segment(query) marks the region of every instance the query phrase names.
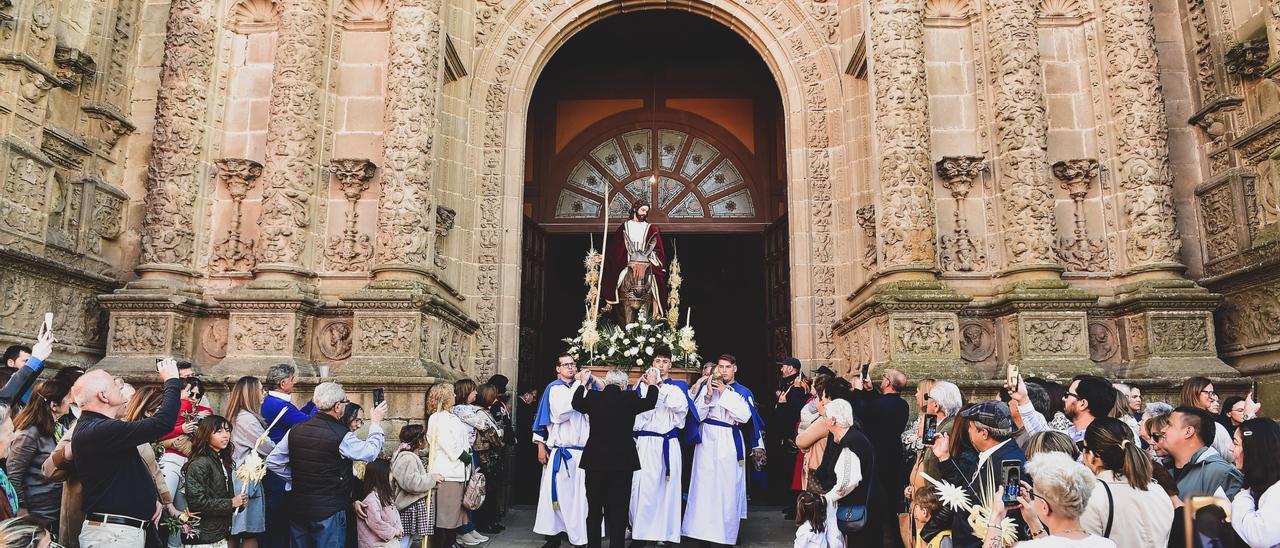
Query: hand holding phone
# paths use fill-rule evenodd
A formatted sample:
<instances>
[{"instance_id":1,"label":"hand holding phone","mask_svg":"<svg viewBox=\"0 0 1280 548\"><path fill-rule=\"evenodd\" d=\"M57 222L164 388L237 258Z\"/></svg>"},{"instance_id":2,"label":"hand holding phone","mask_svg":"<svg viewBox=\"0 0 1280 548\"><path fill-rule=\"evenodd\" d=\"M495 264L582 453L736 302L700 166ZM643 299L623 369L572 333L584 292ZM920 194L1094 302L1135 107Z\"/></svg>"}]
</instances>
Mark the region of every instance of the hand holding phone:
<instances>
[{"instance_id":1,"label":"hand holding phone","mask_svg":"<svg viewBox=\"0 0 1280 548\"><path fill-rule=\"evenodd\" d=\"M373 389L373 401L375 407L381 404L385 399L385 389L381 387Z\"/></svg>"},{"instance_id":2,"label":"hand holding phone","mask_svg":"<svg viewBox=\"0 0 1280 548\"><path fill-rule=\"evenodd\" d=\"M1002 500L1006 506L1017 505L1019 493L1022 482L1022 463L1017 460L1003 460L1000 466L1002 493Z\"/></svg>"},{"instance_id":3,"label":"hand holding phone","mask_svg":"<svg viewBox=\"0 0 1280 548\"><path fill-rule=\"evenodd\" d=\"M923 429L922 444L926 446L931 446L935 441L937 434L937 415L925 415L923 421Z\"/></svg>"}]
</instances>

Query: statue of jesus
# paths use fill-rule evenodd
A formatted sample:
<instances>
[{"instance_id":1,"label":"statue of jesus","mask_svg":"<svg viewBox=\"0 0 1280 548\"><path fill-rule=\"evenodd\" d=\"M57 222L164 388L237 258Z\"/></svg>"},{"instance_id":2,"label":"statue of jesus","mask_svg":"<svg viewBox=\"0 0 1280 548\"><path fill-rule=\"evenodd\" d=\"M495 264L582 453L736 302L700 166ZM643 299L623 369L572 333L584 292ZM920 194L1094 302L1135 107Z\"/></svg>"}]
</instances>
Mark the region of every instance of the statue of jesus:
<instances>
[{"instance_id":1,"label":"statue of jesus","mask_svg":"<svg viewBox=\"0 0 1280 548\"><path fill-rule=\"evenodd\" d=\"M642 310L646 317L657 320L664 317L664 304L667 298L668 288L666 281L666 258L662 240L657 226L647 222L648 204L640 202L632 206L630 218L621 225L609 239L606 246L601 284L601 295L605 301L603 311L608 312L613 311L619 325L631 323Z\"/></svg>"}]
</instances>

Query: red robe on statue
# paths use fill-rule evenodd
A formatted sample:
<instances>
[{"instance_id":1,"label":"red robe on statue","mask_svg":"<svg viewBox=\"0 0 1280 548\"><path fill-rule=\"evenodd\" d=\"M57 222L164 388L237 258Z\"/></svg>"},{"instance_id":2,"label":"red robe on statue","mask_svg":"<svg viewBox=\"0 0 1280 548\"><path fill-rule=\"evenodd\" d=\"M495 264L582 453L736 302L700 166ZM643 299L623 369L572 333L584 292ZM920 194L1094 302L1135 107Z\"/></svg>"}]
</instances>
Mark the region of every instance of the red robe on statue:
<instances>
[{"instance_id":1,"label":"red robe on statue","mask_svg":"<svg viewBox=\"0 0 1280 548\"><path fill-rule=\"evenodd\" d=\"M619 300L617 287L620 273L627 267L629 262L626 244L626 223L624 223L610 235L605 247L603 276L600 282L602 305L618 304ZM653 275L659 290L661 310L665 311L669 292L667 278L665 250L657 225L649 223L644 246L652 245L653 257L657 259L658 265L650 264L649 272Z\"/></svg>"}]
</instances>

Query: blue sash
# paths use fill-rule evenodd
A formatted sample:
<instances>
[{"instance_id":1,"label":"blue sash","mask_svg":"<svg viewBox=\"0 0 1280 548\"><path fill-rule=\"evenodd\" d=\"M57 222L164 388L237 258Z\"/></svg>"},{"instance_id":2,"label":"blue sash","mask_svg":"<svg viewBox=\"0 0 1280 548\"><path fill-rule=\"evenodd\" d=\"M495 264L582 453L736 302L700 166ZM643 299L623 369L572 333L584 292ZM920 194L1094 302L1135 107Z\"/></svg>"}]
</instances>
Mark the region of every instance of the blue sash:
<instances>
[{"instance_id":1,"label":"blue sash","mask_svg":"<svg viewBox=\"0 0 1280 548\"><path fill-rule=\"evenodd\" d=\"M553 510L560 510L559 504L557 483L556 478L561 468L562 462L571 460L573 457L569 450L583 450L583 447L569 447L562 447L550 448L553 452L551 487L551 497Z\"/></svg>"},{"instance_id":2,"label":"blue sash","mask_svg":"<svg viewBox=\"0 0 1280 548\"><path fill-rule=\"evenodd\" d=\"M702 421L705 424L729 428L734 434L733 438L735 443L736 454L739 466L745 466L744 440L742 432L736 425L713 419L706 419Z\"/></svg>"},{"instance_id":3,"label":"blue sash","mask_svg":"<svg viewBox=\"0 0 1280 548\"><path fill-rule=\"evenodd\" d=\"M549 393L552 388L558 385L569 386L569 384L561 380L558 379L548 384L541 395L534 421L532 425L532 432L540 436L545 443L548 434L548 427L550 423Z\"/></svg>"},{"instance_id":4,"label":"blue sash","mask_svg":"<svg viewBox=\"0 0 1280 548\"><path fill-rule=\"evenodd\" d=\"M633 431L633 438L646 437L658 437L664 439L663 446L663 455L665 478L670 479L670 441L677 438L678 434L678 429L673 429L664 434L646 431Z\"/></svg>"}]
</instances>

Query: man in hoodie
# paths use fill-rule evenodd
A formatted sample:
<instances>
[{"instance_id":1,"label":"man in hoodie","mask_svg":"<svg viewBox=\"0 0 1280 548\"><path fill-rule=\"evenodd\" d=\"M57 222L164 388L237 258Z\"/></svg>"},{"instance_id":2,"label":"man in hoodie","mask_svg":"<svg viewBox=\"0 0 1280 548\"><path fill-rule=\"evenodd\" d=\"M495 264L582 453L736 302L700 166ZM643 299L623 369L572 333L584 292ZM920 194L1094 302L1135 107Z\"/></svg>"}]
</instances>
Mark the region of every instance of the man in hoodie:
<instances>
[{"instance_id":1,"label":"man in hoodie","mask_svg":"<svg viewBox=\"0 0 1280 548\"><path fill-rule=\"evenodd\" d=\"M1243 474L1223 458L1217 451L1210 447L1215 435L1214 418L1205 410L1188 406L1175 408L1168 424L1163 431L1163 441L1174 463L1174 478L1177 482L1179 497L1185 499L1192 496L1214 495L1220 487L1228 498L1233 498L1243 485Z\"/></svg>"}]
</instances>

